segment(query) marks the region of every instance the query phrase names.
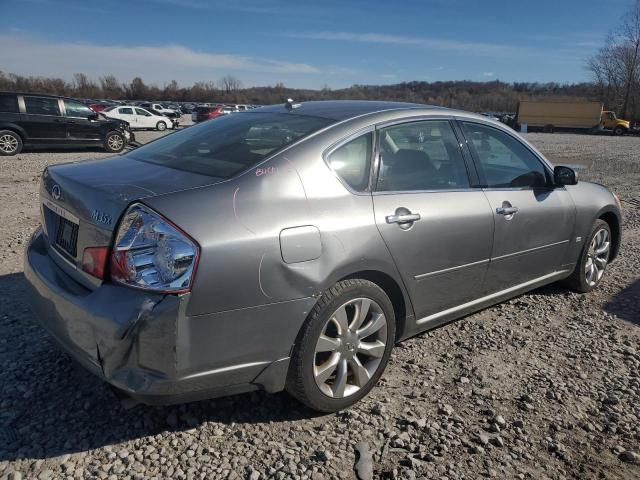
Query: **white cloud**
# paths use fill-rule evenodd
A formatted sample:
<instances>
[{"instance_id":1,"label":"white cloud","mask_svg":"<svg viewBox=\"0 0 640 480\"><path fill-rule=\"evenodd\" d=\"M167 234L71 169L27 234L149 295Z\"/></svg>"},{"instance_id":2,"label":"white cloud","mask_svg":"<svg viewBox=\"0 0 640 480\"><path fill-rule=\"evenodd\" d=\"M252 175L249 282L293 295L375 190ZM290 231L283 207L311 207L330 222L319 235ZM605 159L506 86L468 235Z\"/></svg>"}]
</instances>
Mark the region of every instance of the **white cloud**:
<instances>
[{"instance_id":1,"label":"white cloud","mask_svg":"<svg viewBox=\"0 0 640 480\"><path fill-rule=\"evenodd\" d=\"M74 73L81 72L93 78L113 73L119 80L127 82L138 75L148 82L161 85L173 79L182 84L189 84L201 80L215 80L224 75L235 74L247 85L263 85L293 79L300 84L322 84L335 77L355 74L354 70L333 66L317 66L306 63L287 62L273 59L199 51L173 44L148 46L142 45L101 45L86 43L52 42L14 32L14 35L0 34L0 64L4 71L23 75L54 76L70 79Z\"/></svg>"},{"instance_id":2,"label":"white cloud","mask_svg":"<svg viewBox=\"0 0 640 480\"><path fill-rule=\"evenodd\" d=\"M471 54L483 56L502 56L515 54L523 51L519 48L514 46L480 42L469 42L438 39L426 37L419 37L374 33L335 32L331 31L323 32L299 33L289 33L284 35L294 38L320 40L383 44L424 47L436 50Z\"/></svg>"},{"instance_id":3,"label":"white cloud","mask_svg":"<svg viewBox=\"0 0 640 480\"><path fill-rule=\"evenodd\" d=\"M483 72L483 76L486 77L491 77L495 76L495 73L490 71L486 71L488 72Z\"/></svg>"}]
</instances>

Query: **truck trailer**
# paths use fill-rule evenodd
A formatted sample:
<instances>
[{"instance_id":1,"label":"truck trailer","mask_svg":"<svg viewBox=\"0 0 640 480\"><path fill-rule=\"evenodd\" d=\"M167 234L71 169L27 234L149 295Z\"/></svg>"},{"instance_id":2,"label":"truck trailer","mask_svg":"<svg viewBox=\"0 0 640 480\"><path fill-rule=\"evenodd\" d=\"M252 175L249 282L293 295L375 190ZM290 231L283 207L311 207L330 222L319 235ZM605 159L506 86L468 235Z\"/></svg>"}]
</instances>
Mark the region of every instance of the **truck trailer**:
<instances>
[{"instance_id":1,"label":"truck trailer","mask_svg":"<svg viewBox=\"0 0 640 480\"><path fill-rule=\"evenodd\" d=\"M546 132L552 132L558 130L610 131L615 135L622 135L631 131L630 121L617 118L614 112L604 110L601 102L557 101L520 101L515 122L521 126L526 125L528 129L540 129Z\"/></svg>"}]
</instances>

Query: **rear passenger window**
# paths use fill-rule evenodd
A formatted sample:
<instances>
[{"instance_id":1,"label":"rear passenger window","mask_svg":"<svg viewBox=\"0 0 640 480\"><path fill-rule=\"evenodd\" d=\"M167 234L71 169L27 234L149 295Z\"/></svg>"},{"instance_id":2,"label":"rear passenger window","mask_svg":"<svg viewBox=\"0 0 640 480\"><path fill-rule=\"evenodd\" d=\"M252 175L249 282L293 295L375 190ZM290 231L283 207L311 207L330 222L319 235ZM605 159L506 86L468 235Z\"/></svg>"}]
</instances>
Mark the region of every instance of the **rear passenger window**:
<instances>
[{"instance_id":1,"label":"rear passenger window","mask_svg":"<svg viewBox=\"0 0 640 480\"><path fill-rule=\"evenodd\" d=\"M0 94L0 112L19 113L17 97L15 94Z\"/></svg>"},{"instance_id":2,"label":"rear passenger window","mask_svg":"<svg viewBox=\"0 0 640 480\"><path fill-rule=\"evenodd\" d=\"M61 116L58 100L57 98L39 97L24 96L24 100L27 114L33 114L57 116Z\"/></svg>"},{"instance_id":3,"label":"rear passenger window","mask_svg":"<svg viewBox=\"0 0 640 480\"><path fill-rule=\"evenodd\" d=\"M119 111L120 114L131 115L133 115L133 109L131 108L120 108Z\"/></svg>"},{"instance_id":4,"label":"rear passenger window","mask_svg":"<svg viewBox=\"0 0 640 480\"><path fill-rule=\"evenodd\" d=\"M470 187L466 166L457 139L449 122L444 120L430 120L419 122L413 122L381 129L379 137L380 166L377 191L452 190Z\"/></svg>"},{"instance_id":5,"label":"rear passenger window","mask_svg":"<svg viewBox=\"0 0 640 480\"><path fill-rule=\"evenodd\" d=\"M372 139L372 133L368 133L348 142L338 148L331 153L328 158L328 162L332 169L355 191L363 191L368 187L371 155Z\"/></svg>"}]
</instances>

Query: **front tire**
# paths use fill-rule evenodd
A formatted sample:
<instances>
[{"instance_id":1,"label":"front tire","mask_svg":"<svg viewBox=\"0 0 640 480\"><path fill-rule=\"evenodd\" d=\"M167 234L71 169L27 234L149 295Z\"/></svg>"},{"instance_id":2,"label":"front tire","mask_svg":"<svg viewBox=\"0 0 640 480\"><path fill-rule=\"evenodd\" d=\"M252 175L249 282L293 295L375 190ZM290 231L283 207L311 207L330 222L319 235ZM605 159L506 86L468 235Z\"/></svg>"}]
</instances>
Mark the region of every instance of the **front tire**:
<instances>
[{"instance_id":1,"label":"front tire","mask_svg":"<svg viewBox=\"0 0 640 480\"><path fill-rule=\"evenodd\" d=\"M313 309L299 333L291 360L287 382L287 392L314 410L325 412L334 412L352 406L365 396L375 385L386 367L395 339L395 317L392 303L384 291L374 283L360 279L341 281L324 293Z\"/></svg>"},{"instance_id":2,"label":"front tire","mask_svg":"<svg viewBox=\"0 0 640 480\"><path fill-rule=\"evenodd\" d=\"M109 132L105 138L104 147L107 152L112 153L118 153L122 151L126 145L126 142L124 137L121 133L117 132Z\"/></svg>"},{"instance_id":3,"label":"front tire","mask_svg":"<svg viewBox=\"0 0 640 480\"><path fill-rule=\"evenodd\" d=\"M624 134L625 133L625 129L622 127L618 126L613 130L613 134L616 136L620 136Z\"/></svg>"},{"instance_id":4,"label":"front tire","mask_svg":"<svg viewBox=\"0 0 640 480\"><path fill-rule=\"evenodd\" d=\"M156 128L158 131L162 131L166 130L167 126L167 124L163 121L159 121L156 126Z\"/></svg>"},{"instance_id":5,"label":"front tire","mask_svg":"<svg viewBox=\"0 0 640 480\"><path fill-rule=\"evenodd\" d=\"M10 130L0 130L0 156L12 156L17 154L21 152L23 145L22 138L16 133Z\"/></svg>"},{"instance_id":6,"label":"front tire","mask_svg":"<svg viewBox=\"0 0 640 480\"><path fill-rule=\"evenodd\" d=\"M567 284L570 289L578 293L586 293L591 291L597 287L603 278L610 255L612 243L612 237L610 227L605 221L598 219L594 224L589 236L583 247L583 249L573 273L567 280Z\"/></svg>"}]
</instances>

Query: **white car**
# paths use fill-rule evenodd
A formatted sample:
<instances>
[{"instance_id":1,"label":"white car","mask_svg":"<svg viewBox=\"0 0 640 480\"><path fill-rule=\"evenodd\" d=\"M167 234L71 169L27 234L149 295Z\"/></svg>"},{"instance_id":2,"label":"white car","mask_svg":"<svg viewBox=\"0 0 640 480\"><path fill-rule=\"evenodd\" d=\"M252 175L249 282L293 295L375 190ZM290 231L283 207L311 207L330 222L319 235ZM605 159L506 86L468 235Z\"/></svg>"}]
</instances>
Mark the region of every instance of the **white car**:
<instances>
[{"instance_id":1,"label":"white car","mask_svg":"<svg viewBox=\"0 0 640 480\"><path fill-rule=\"evenodd\" d=\"M169 115L167 116L176 115L180 117L181 113L173 109L167 108L163 105L158 103L140 103L140 107L148 109L152 109L164 115Z\"/></svg>"},{"instance_id":2,"label":"white car","mask_svg":"<svg viewBox=\"0 0 640 480\"><path fill-rule=\"evenodd\" d=\"M156 115L143 108L135 106L114 106L103 111L104 115L108 117L127 121L131 129L154 129L162 132L168 128L175 128L175 122L171 119L165 116Z\"/></svg>"}]
</instances>

